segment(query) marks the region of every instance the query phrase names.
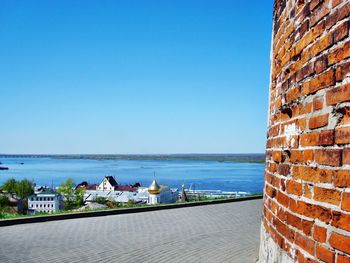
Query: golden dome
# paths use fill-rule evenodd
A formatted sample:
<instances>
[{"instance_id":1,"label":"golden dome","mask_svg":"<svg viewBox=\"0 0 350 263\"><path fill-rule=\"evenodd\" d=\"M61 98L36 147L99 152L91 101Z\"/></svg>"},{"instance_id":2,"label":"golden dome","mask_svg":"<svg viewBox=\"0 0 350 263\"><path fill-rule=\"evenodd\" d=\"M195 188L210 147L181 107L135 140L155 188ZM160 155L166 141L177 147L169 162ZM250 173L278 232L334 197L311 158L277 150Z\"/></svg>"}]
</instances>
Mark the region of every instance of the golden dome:
<instances>
[{"instance_id":1,"label":"golden dome","mask_svg":"<svg viewBox=\"0 0 350 263\"><path fill-rule=\"evenodd\" d=\"M151 194L159 194L160 192L160 187L156 181L155 179L154 179L148 189L148 192Z\"/></svg>"}]
</instances>

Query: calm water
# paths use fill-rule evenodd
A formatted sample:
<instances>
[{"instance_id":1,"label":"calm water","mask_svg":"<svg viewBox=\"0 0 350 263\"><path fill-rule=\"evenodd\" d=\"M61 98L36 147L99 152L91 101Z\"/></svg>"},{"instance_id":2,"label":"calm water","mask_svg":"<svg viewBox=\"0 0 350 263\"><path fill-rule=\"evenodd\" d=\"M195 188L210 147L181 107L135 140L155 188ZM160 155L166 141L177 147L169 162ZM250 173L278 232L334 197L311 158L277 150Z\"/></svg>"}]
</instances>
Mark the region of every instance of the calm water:
<instances>
[{"instance_id":1,"label":"calm water","mask_svg":"<svg viewBox=\"0 0 350 263\"><path fill-rule=\"evenodd\" d=\"M140 182L142 186L148 186L153 178L153 173L155 170L157 179L162 184L166 184L172 187L181 187L183 180L188 188L190 184L194 184L196 189L218 190L231 191L245 191L253 193L262 192L263 180L264 164L242 163L223 163L211 161L188 161L170 160L172 161L112 160L99 161L93 160L76 160L41 158L1 158L2 165L11 168L7 171L0 171L0 185L10 178L21 179L26 178L32 180L39 185L58 185L69 177L73 178L77 184L78 183L85 180L91 183L99 183L105 175L113 175L119 183L128 184Z\"/></svg>"}]
</instances>

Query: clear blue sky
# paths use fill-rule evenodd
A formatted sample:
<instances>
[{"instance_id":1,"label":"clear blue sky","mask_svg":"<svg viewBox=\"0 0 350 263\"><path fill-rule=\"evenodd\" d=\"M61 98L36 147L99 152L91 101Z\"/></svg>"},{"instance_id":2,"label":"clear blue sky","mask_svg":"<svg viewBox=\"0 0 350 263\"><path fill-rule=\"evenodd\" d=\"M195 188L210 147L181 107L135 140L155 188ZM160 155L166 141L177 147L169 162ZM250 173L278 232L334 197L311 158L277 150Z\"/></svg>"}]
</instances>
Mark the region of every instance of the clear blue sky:
<instances>
[{"instance_id":1,"label":"clear blue sky","mask_svg":"<svg viewBox=\"0 0 350 263\"><path fill-rule=\"evenodd\" d=\"M264 152L266 133L269 75L270 65L269 60L273 1L195 0L85 1L20 1L6 0L1 2L0 15L0 111L1 115L0 136L0 153L237 153Z\"/></svg>"}]
</instances>

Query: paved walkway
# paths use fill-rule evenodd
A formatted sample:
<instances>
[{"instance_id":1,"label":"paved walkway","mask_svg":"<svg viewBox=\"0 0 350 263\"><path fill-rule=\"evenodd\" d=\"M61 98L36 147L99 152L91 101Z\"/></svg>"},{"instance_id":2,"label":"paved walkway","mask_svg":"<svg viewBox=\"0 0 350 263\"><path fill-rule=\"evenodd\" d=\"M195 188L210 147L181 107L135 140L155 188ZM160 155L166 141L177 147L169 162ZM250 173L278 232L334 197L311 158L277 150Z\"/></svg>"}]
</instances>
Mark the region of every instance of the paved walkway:
<instances>
[{"instance_id":1,"label":"paved walkway","mask_svg":"<svg viewBox=\"0 0 350 263\"><path fill-rule=\"evenodd\" d=\"M230 262L253 262L257 258L259 242L260 216L262 201L258 200L241 202L149 212L143 213L68 220L12 226L0 228L0 262L131 262Z\"/></svg>"}]
</instances>

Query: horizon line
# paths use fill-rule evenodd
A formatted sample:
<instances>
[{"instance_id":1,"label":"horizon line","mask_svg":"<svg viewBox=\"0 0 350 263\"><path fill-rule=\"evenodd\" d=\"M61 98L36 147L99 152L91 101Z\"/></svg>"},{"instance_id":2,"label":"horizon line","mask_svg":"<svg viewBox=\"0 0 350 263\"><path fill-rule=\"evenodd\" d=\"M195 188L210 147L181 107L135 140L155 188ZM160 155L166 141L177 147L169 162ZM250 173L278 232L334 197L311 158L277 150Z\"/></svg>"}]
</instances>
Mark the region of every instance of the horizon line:
<instances>
[{"instance_id":1,"label":"horizon line","mask_svg":"<svg viewBox=\"0 0 350 263\"><path fill-rule=\"evenodd\" d=\"M193 152L195 153L73 153L65 154L67 153L62 154L58 153L0 153L0 156L13 155L36 155L40 156L40 155L44 156L53 155L59 156L60 155L67 155L65 156L74 155L228 155L243 154L247 155L252 154L266 154L262 152L240 153L197 153Z\"/></svg>"}]
</instances>

